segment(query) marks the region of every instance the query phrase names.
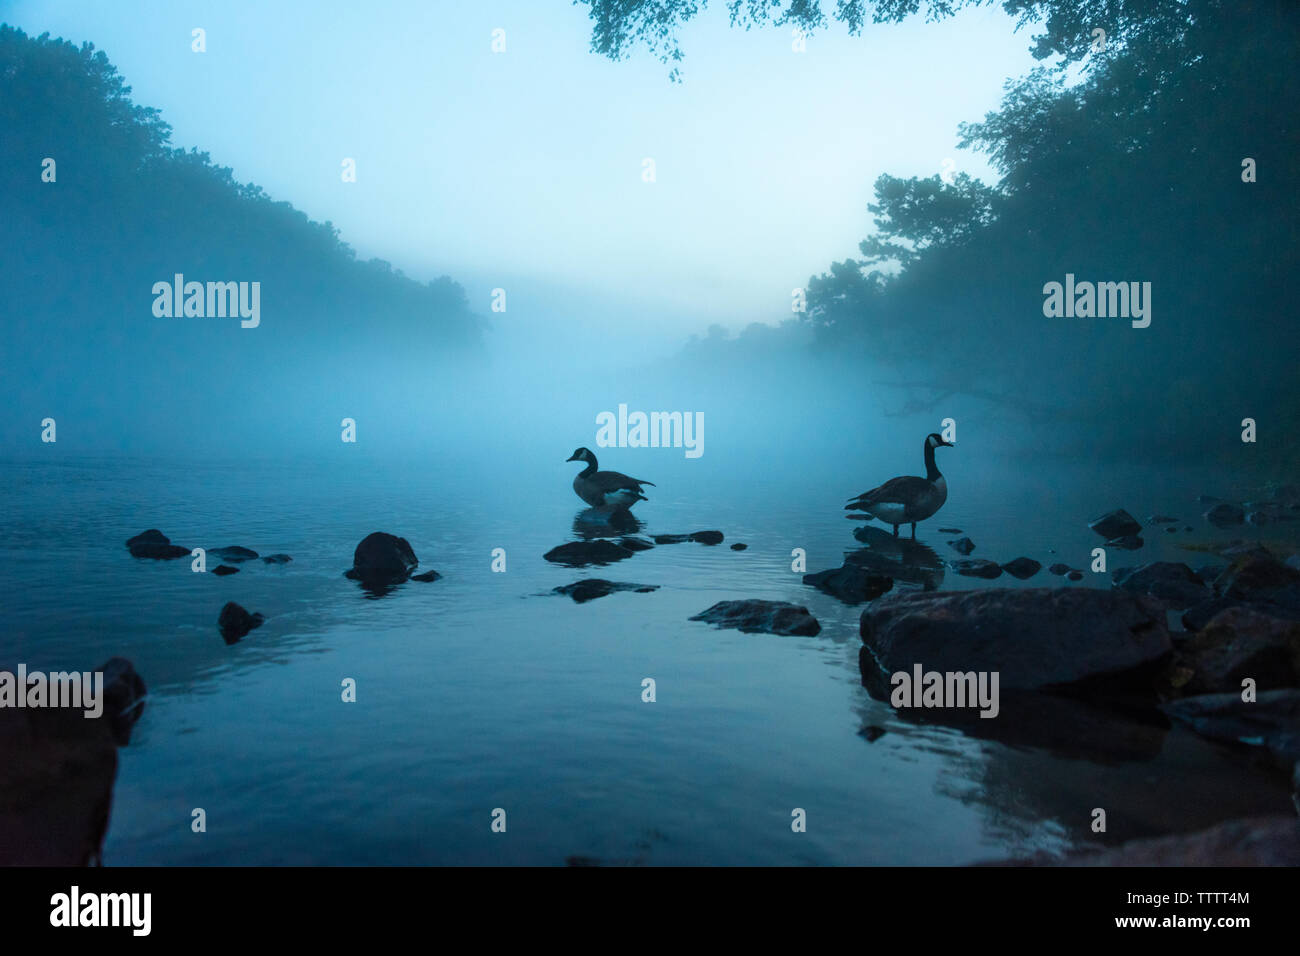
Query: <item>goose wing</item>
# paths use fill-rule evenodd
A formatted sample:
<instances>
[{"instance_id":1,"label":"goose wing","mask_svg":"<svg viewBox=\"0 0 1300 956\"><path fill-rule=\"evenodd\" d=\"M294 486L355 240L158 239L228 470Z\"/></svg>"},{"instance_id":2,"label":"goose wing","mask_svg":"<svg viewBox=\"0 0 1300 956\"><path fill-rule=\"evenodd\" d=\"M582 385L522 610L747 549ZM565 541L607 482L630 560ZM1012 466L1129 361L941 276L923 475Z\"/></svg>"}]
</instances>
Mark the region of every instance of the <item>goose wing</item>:
<instances>
[{"instance_id":1,"label":"goose wing","mask_svg":"<svg viewBox=\"0 0 1300 956\"><path fill-rule=\"evenodd\" d=\"M606 496L622 491L630 492L635 495L642 498L643 485L654 486L652 482L636 479L621 473L613 471L600 471L593 475L590 480L596 489Z\"/></svg>"},{"instance_id":2,"label":"goose wing","mask_svg":"<svg viewBox=\"0 0 1300 956\"><path fill-rule=\"evenodd\" d=\"M932 487L930 482L923 478L911 476L903 476L891 479L875 489L870 490L850 500L845 506L845 510L864 510L869 506L885 503L910 504L926 494Z\"/></svg>"}]
</instances>

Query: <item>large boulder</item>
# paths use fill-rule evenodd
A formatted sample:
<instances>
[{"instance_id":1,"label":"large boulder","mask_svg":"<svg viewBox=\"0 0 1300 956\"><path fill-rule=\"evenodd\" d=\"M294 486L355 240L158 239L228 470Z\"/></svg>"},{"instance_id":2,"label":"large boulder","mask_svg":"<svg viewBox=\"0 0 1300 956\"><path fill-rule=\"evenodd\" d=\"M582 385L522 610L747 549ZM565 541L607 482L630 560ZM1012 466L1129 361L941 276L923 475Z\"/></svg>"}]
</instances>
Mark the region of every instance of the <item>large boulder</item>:
<instances>
[{"instance_id":1,"label":"large boulder","mask_svg":"<svg viewBox=\"0 0 1300 956\"><path fill-rule=\"evenodd\" d=\"M1025 580L1037 574L1042 567L1041 563L1033 559L1022 556L1001 565L1003 571L1020 580Z\"/></svg>"},{"instance_id":2,"label":"large boulder","mask_svg":"<svg viewBox=\"0 0 1300 956\"><path fill-rule=\"evenodd\" d=\"M1171 562L1153 562L1134 569L1119 569L1112 575L1114 586L1131 592L1151 595L1173 609L1184 609L1207 599L1211 594L1203 581L1186 564Z\"/></svg>"},{"instance_id":3,"label":"large boulder","mask_svg":"<svg viewBox=\"0 0 1300 956\"><path fill-rule=\"evenodd\" d=\"M860 634L881 672L887 675L922 664L927 671L998 671L1002 689L1030 689L1048 687L1126 671L1157 661L1172 649L1163 609L1150 598L1119 591L1026 588L934 593L914 592L889 596L866 608L860 619Z\"/></svg>"},{"instance_id":4,"label":"large boulder","mask_svg":"<svg viewBox=\"0 0 1300 956\"><path fill-rule=\"evenodd\" d=\"M893 588L893 578L884 575L874 574L857 565L846 563L839 568L804 575L803 583L829 594L850 605L860 604L875 599Z\"/></svg>"},{"instance_id":5,"label":"large boulder","mask_svg":"<svg viewBox=\"0 0 1300 956\"><path fill-rule=\"evenodd\" d=\"M1236 606L1222 611L1178 648L1167 672L1164 691L1171 694L1191 695L1241 691L1244 678L1254 679L1258 691L1300 687L1300 622L1278 619L1243 606Z\"/></svg>"},{"instance_id":6,"label":"large boulder","mask_svg":"<svg viewBox=\"0 0 1300 956\"><path fill-rule=\"evenodd\" d=\"M719 602L703 612L691 617L691 621L703 621L721 628L733 628L749 633L764 633L811 636L820 633L820 625L805 607L783 602L750 599Z\"/></svg>"},{"instance_id":7,"label":"large boulder","mask_svg":"<svg viewBox=\"0 0 1300 956\"><path fill-rule=\"evenodd\" d=\"M373 532L365 537L355 548L353 567L344 574L348 577L366 583L385 584L400 583L408 578L419 562L408 541L404 538L382 532Z\"/></svg>"},{"instance_id":8,"label":"large boulder","mask_svg":"<svg viewBox=\"0 0 1300 956\"><path fill-rule=\"evenodd\" d=\"M188 556L192 553L190 549L171 544L169 539L163 533L156 529L149 529L127 540L126 545L130 554L136 558L159 559L174 559Z\"/></svg>"},{"instance_id":9,"label":"large boulder","mask_svg":"<svg viewBox=\"0 0 1300 956\"><path fill-rule=\"evenodd\" d=\"M1136 536L1142 527L1136 519L1124 509L1118 509L1093 520L1089 525L1090 529L1107 539L1117 539L1126 536Z\"/></svg>"},{"instance_id":10,"label":"large boulder","mask_svg":"<svg viewBox=\"0 0 1300 956\"><path fill-rule=\"evenodd\" d=\"M145 685L128 660L116 656L103 664L102 713L98 719L87 719L82 708L0 708L0 853L0 866L85 866L99 861L101 848L108 825L117 766L117 747L129 741L130 727L142 713Z\"/></svg>"}]
</instances>

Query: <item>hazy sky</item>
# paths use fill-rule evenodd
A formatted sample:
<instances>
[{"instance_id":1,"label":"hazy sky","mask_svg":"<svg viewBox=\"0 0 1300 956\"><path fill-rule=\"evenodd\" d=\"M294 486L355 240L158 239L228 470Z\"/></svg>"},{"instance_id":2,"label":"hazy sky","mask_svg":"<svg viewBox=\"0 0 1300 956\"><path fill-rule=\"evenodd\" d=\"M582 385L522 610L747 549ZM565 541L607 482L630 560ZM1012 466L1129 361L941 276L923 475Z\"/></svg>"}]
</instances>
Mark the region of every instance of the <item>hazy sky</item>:
<instances>
[{"instance_id":1,"label":"hazy sky","mask_svg":"<svg viewBox=\"0 0 1300 956\"><path fill-rule=\"evenodd\" d=\"M666 67L645 53L618 64L590 53L587 11L564 0L501 2L332 2L15 0L0 4L0 18L28 31L96 43L125 76L137 103L160 108L177 145L207 150L216 161L319 220L332 220L362 257L380 256L422 280L445 272L465 285L476 311L488 312L492 287L507 288L510 318L572 316L579 323L654 323L659 331L699 332L714 321L730 327L790 317L790 290L850 254L870 227L871 184L879 174L933 175L950 156L958 169L993 179L982 157L956 151L957 125L997 107L1004 80L1032 68L1028 38L997 7L973 10L945 23L874 27L853 39L836 23L808 40L806 53L793 53L789 29L732 30L719 0L683 31L684 83L672 84ZM357 159L358 183L340 182L342 158ZM192 28L207 30L207 53L191 52ZM506 53L491 52L491 31L506 30ZM642 182L642 160L655 160L657 182Z\"/></svg>"}]
</instances>

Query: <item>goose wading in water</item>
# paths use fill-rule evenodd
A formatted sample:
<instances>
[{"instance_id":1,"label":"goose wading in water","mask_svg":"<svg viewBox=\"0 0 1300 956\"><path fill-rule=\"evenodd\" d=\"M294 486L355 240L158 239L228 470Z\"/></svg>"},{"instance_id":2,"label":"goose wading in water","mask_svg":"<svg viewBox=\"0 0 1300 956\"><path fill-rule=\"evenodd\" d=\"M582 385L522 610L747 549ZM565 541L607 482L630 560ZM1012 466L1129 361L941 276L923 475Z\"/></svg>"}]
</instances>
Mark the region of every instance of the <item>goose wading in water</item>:
<instances>
[{"instance_id":1,"label":"goose wading in water","mask_svg":"<svg viewBox=\"0 0 1300 956\"><path fill-rule=\"evenodd\" d=\"M909 476L895 477L881 485L850 500L844 509L863 511L887 524L893 525L893 534L897 536L900 525L910 523L912 527L912 537L915 538L916 523L931 517L942 507L947 497L946 481L936 466L934 451L937 447L952 447L953 443L945 441L940 435L933 433L925 438L924 451L926 474L924 478Z\"/></svg>"},{"instance_id":2,"label":"goose wading in water","mask_svg":"<svg viewBox=\"0 0 1300 956\"><path fill-rule=\"evenodd\" d=\"M596 456L585 447L579 447L566 461L584 461L588 466L574 478L573 488L578 497L594 508L610 510L626 510L639 500L648 500L642 493L644 485L655 486L652 482L636 479L615 471L599 471Z\"/></svg>"}]
</instances>

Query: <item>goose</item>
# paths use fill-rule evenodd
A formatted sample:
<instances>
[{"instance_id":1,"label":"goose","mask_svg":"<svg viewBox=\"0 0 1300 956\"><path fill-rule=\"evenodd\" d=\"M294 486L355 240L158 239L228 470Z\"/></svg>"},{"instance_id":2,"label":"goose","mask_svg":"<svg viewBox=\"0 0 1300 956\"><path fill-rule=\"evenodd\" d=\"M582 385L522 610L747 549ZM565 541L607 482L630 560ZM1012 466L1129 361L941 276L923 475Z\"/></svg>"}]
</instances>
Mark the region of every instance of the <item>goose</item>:
<instances>
[{"instance_id":1,"label":"goose","mask_svg":"<svg viewBox=\"0 0 1300 956\"><path fill-rule=\"evenodd\" d=\"M566 461L581 461L587 463L587 467L574 478L573 487L576 494L585 502L595 508L610 509L628 509L638 500L648 500L642 493L644 485L654 486L652 482L636 479L615 471L598 471L597 457L588 449L580 446Z\"/></svg>"},{"instance_id":2,"label":"goose","mask_svg":"<svg viewBox=\"0 0 1300 956\"><path fill-rule=\"evenodd\" d=\"M926 477L901 476L893 478L881 485L850 500L844 510L861 510L885 523L893 525L893 534L897 537L900 524L911 523L913 539L915 537L916 523L932 516L942 507L947 497L946 481L936 466L934 452L936 447L952 447L953 443L945 441L940 435L933 433L925 438L924 449Z\"/></svg>"}]
</instances>

